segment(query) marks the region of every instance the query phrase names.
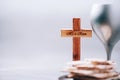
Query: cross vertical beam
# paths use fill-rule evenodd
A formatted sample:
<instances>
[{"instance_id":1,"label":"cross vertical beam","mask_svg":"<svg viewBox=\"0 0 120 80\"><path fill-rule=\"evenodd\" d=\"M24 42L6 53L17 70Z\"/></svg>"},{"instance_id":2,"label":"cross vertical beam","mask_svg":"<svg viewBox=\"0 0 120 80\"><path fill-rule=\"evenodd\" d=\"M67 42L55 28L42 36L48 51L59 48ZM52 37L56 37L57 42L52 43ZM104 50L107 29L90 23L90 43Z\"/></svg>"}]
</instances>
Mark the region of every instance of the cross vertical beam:
<instances>
[{"instance_id":1,"label":"cross vertical beam","mask_svg":"<svg viewBox=\"0 0 120 80\"><path fill-rule=\"evenodd\" d=\"M80 47L80 37L73 37L73 61L80 60L80 50L81 52ZM73 18L73 31L80 31L80 24L81 26L80 22L80 18Z\"/></svg>"}]
</instances>

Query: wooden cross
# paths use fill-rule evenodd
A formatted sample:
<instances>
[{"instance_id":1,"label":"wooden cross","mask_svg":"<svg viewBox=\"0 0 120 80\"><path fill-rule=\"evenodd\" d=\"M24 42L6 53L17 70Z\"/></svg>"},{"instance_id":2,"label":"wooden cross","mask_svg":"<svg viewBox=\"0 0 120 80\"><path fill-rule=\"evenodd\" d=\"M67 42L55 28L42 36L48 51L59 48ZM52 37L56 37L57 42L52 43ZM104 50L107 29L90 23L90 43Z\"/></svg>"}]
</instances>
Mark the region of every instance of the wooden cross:
<instances>
[{"instance_id":1,"label":"wooden cross","mask_svg":"<svg viewBox=\"0 0 120 80\"><path fill-rule=\"evenodd\" d=\"M81 53L80 47L81 41L80 43L81 38L79 37L92 37L92 30L83 30L80 28L81 24L80 22L80 18L73 18L73 30L61 30L61 36L64 37L73 37L73 61L81 60L80 59L80 51Z\"/></svg>"}]
</instances>

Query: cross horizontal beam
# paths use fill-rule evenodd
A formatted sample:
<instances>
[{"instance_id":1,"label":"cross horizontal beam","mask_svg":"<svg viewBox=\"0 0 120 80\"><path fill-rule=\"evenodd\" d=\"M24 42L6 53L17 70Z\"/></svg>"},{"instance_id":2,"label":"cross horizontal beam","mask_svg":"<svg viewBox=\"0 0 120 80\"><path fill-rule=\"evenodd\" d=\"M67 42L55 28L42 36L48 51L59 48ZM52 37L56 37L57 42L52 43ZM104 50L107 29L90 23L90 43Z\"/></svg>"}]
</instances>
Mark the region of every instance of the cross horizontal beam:
<instances>
[{"instance_id":1,"label":"cross horizontal beam","mask_svg":"<svg viewBox=\"0 0 120 80\"><path fill-rule=\"evenodd\" d=\"M78 31L68 30L61 30L61 36L64 37L92 37L92 31L90 30L82 30Z\"/></svg>"}]
</instances>

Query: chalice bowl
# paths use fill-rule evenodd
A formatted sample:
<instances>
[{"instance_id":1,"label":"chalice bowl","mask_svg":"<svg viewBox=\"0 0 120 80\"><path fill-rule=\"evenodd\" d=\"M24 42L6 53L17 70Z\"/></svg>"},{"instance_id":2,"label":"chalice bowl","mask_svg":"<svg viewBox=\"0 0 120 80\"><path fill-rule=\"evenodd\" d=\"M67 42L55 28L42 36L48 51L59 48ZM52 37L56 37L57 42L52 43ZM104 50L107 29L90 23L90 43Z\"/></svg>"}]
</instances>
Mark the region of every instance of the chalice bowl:
<instances>
[{"instance_id":1,"label":"chalice bowl","mask_svg":"<svg viewBox=\"0 0 120 80\"><path fill-rule=\"evenodd\" d=\"M92 28L95 33L99 39L100 39L104 46L107 54L107 60L110 60L111 58L111 54L113 49L116 44L120 39L120 8L119 8L120 6L111 4L96 4L94 5L93 5L91 13L91 22Z\"/></svg>"}]
</instances>

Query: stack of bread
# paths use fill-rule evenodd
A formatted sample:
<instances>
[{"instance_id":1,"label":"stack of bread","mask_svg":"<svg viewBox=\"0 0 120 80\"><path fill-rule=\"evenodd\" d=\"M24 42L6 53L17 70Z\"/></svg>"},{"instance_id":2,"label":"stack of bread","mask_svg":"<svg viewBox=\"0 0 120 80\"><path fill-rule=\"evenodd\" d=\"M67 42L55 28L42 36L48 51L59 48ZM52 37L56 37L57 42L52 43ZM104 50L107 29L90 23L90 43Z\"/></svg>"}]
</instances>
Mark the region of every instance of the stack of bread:
<instances>
[{"instance_id":1,"label":"stack of bread","mask_svg":"<svg viewBox=\"0 0 120 80\"><path fill-rule=\"evenodd\" d=\"M74 78L79 78L79 80L119 80L120 75L116 70L115 66L115 62L103 60L94 60L88 59L90 60L79 61L75 61L68 63L68 66L67 67L64 71L71 73L67 76L69 77Z\"/></svg>"}]
</instances>

